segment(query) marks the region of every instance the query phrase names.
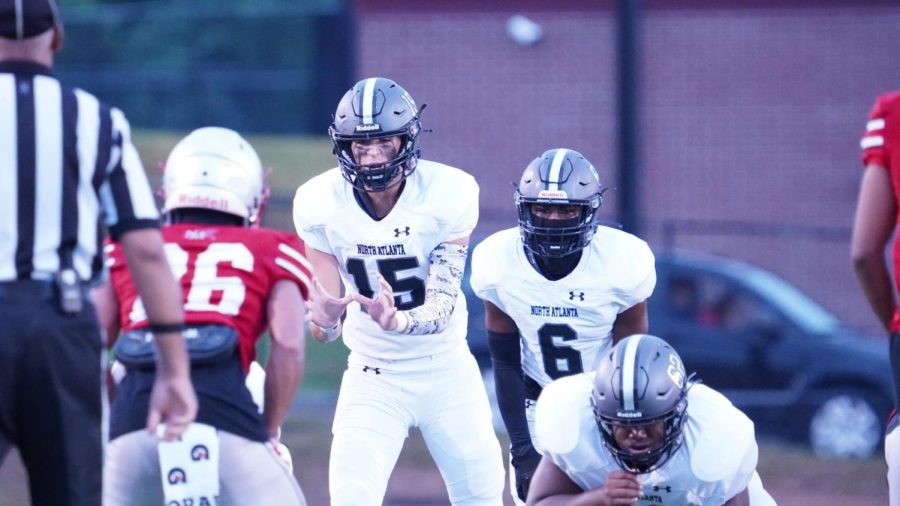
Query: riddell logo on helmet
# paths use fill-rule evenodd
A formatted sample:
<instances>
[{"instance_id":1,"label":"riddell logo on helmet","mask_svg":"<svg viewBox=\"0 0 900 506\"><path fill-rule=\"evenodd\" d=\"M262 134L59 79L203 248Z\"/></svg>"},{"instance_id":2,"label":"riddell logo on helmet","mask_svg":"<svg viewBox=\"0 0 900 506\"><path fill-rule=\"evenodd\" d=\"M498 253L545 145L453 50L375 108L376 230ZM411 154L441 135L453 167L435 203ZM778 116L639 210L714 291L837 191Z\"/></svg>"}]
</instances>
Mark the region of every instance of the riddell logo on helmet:
<instances>
[{"instance_id":1,"label":"riddell logo on helmet","mask_svg":"<svg viewBox=\"0 0 900 506\"><path fill-rule=\"evenodd\" d=\"M372 132L381 130L380 124L362 124L355 127L355 132Z\"/></svg>"},{"instance_id":2,"label":"riddell logo on helmet","mask_svg":"<svg viewBox=\"0 0 900 506\"><path fill-rule=\"evenodd\" d=\"M543 190L538 194L538 198L545 199L567 199L567 193L563 191L555 191Z\"/></svg>"},{"instance_id":3,"label":"riddell logo on helmet","mask_svg":"<svg viewBox=\"0 0 900 506\"><path fill-rule=\"evenodd\" d=\"M639 418L643 417L643 413L639 411L617 411L617 416L621 418L626 418L630 419Z\"/></svg>"},{"instance_id":4,"label":"riddell logo on helmet","mask_svg":"<svg viewBox=\"0 0 900 506\"><path fill-rule=\"evenodd\" d=\"M179 199L179 207L197 207L222 211L228 211L229 205L226 200L216 199L200 195L181 195Z\"/></svg>"}]
</instances>

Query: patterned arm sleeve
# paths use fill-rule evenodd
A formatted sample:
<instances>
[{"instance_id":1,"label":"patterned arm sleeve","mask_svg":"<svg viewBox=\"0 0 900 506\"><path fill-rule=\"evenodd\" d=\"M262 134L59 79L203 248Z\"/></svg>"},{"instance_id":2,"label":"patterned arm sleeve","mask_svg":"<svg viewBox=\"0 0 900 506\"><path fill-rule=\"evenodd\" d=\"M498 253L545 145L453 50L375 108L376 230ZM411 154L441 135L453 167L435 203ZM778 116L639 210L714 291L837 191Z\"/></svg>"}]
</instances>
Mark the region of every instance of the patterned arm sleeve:
<instances>
[{"instance_id":1,"label":"patterned arm sleeve","mask_svg":"<svg viewBox=\"0 0 900 506\"><path fill-rule=\"evenodd\" d=\"M437 333L443 330L449 321L455 306L463 275L468 248L464 245L448 243L441 243L431 252L424 303L420 306L404 312L408 322L402 333L419 335Z\"/></svg>"}]
</instances>

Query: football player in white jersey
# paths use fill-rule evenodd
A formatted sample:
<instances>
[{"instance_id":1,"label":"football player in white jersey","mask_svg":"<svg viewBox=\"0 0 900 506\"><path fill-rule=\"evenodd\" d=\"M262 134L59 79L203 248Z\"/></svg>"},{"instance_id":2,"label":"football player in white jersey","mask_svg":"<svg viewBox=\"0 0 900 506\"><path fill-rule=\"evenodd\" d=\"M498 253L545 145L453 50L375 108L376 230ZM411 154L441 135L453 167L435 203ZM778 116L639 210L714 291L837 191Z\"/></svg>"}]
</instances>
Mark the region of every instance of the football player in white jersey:
<instances>
[{"instance_id":1,"label":"football player in white jersey","mask_svg":"<svg viewBox=\"0 0 900 506\"><path fill-rule=\"evenodd\" d=\"M700 506L775 505L774 501L765 490L756 471L758 452L753 423L721 394L687 377L679 354L661 339L651 335L640 334L626 337L604 356L596 372L573 375L553 382L544 389L537 403L536 431L543 457L531 483L527 504L661 505Z\"/></svg>"},{"instance_id":2,"label":"football player in white jersey","mask_svg":"<svg viewBox=\"0 0 900 506\"><path fill-rule=\"evenodd\" d=\"M339 102L330 131L339 166L311 179L297 190L294 205L294 220L317 276L309 304L312 333L323 342L342 335L351 352L342 382L334 422L329 474L331 505L366 505L382 503L387 483L410 427L419 428L444 479L452 504L495 505L502 503L503 469L499 443L493 431L489 404L476 362L466 345L467 313L460 287L470 234L478 218L478 186L473 177L456 168L419 158L420 111L410 95L392 80L372 77L356 83Z\"/></svg>"},{"instance_id":3,"label":"football player in white jersey","mask_svg":"<svg viewBox=\"0 0 900 506\"><path fill-rule=\"evenodd\" d=\"M500 410L511 440L511 489L517 504L526 499L529 480L541 458L533 443L534 403L543 387L556 378L595 369L613 341L648 329L646 302L656 283L654 255L645 242L626 232L599 225L597 214L604 190L594 167L583 155L571 149L551 149L532 161L523 172L515 196L520 226L495 233L476 246L473 253L471 284L475 293L484 300L488 337Z\"/></svg>"}]
</instances>

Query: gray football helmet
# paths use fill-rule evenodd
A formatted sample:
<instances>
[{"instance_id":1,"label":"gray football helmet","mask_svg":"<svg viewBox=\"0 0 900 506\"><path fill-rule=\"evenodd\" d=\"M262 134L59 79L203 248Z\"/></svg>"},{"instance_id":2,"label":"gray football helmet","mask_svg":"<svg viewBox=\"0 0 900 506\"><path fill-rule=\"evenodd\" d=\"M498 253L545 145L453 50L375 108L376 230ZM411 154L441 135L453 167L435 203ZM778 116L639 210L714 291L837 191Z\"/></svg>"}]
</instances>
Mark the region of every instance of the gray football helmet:
<instances>
[{"instance_id":1,"label":"gray football helmet","mask_svg":"<svg viewBox=\"0 0 900 506\"><path fill-rule=\"evenodd\" d=\"M650 472L664 465L683 442L683 426L686 419L687 393L690 383L681 360L676 351L662 339L651 335L637 334L628 337L619 342L602 361L596 375L592 397L594 413L606 447L623 469L639 473ZM613 432L614 426L645 425L659 421L664 421L664 437L661 445L641 454L633 454L623 449L617 444Z\"/></svg>"},{"instance_id":2,"label":"gray football helmet","mask_svg":"<svg viewBox=\"0 0 900 506\"><path fill-rule=\"evenodd\" d=\"M420 153L417 142L421 127L419 116L420 112L409 93L390 79L376 77L361 80L348 90L338 104L333 123L328 130L333 143L333 152L336 156L344 178L358 190L383 191L408 176L415 170ZM357 163L350 148L352 142L400 135L401 145L396 157L384 164L364 165ZM403 178L395 180L396 174L402 170Z\"/></svg>"},{"instance_id":3,"label":"gray football helmet","mask_svg":"<svg viewBox=\"0 0 900 506\"><path fill-rule=\"evenodd\" d=\"M525 247L535 255L550 258L567 256L584 248L589 244L598 225L597 212L602 203L602 195L604 191L595 168L581 153L569 149L559 148L549 150L528 164L522 175L515 195L520 231ZM576 205L580 207L579 217L567 220L543 219L533 215L531 209L534 204L567 205Z\"/></svg>"}]
</instances>

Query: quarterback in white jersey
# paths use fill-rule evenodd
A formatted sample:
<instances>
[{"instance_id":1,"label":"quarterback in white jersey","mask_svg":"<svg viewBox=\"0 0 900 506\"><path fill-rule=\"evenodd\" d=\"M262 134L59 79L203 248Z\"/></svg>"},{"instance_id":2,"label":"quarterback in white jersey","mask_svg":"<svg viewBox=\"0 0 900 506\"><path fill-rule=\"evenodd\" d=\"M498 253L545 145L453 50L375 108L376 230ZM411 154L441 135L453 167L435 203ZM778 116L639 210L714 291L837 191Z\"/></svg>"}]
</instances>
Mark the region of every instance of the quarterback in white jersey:
<instances>
[{"instance_id":1,"label":"quarterback in white jersey","mask_svg":"<svg viewBox=\"0 0 900 506\"><path fill-rule=\"evenodd\" d=\"M342 335L351 351L335 414L329 472L331 505L381 504L389 478L410 427L418 426L446 483L452 504L501 504L503 471L500 448L491 424L491 412L478 368L466 344L467 313L460 287L470 235L478 219L478 186L473 177L456 168L420 159L417 140L420 130L419 111L409 93L389 79L372 78L359 81L340 101L330 131L339 165L300 186L294 201L294 221L317 275L309 302L311 326L315 338L327 342Z\"/></svg>"},{"instance_id":2,"label":"quarterback in white jersey","mask_svg":"<svg viewBox=\"0 0 900 506\"><path fill-rule=\"evenodd\" d=\"M686 375L679 355L664 340L648 335L634 335L623 340L607 353L597 371L570 376L554 382L545 388L537 404L536 429L544 457L532 481L528 504L540 504L560 495L601 505L661 505L695 506L774 505L755 470L758 454L753 423L721 394L701 384L692 383Z\"/></svg>"},{"instance_id":3,"label":"quarterback in white jersey","mask_svg":"<svg viewBox=\"0 0 900 506\"><path fill-rule=\"evenodd\" d=\"M419 160L415 172L405 179L403 189L390 213L381 220L373 220L358 203L354 188L346 183L339 168L332 169L311 179L297 191L295 203L295 221L298 231L308 246L333 255L339 265L342 284L371 299L380 286L375 274L380 274L391 286L398 310L408 310L421 306L425 299L431 252L443 242L469 237L478 219L478 186L473 177L458 169L427 160ZM361 304L348 304L342 335L345 343L351 350L370 356L394 360L422 357L458 348L465 341L468 320L464 295L458 290L453 301L453 308L441 333L412 335L384 329L368 315ZM452 191L430 192L428 188L456 189Z\"/></svg>"},{"instance_id":4,"label":"quarterback in white jersey","mask_svg":"<svg viewBox=\"0 0 900 506\"><path fill-rule=\"evenodd\" d=\"M511 441L511 460L515 475L514 489L520 501L526 500L528 481L541 457L534 447L534 402L543 387L557 378L595 369L616 338L647 331L646 300L651 294L656 282L653 253L643 240L617 229L597 225L597 214L603 191L595 168L578 151L553 148L531 162L523 173L516 194L520 226L492 234L473 250L471 284L474 292L485 302L487 326L499 404Z\"/></svg>"}]
</instances>

